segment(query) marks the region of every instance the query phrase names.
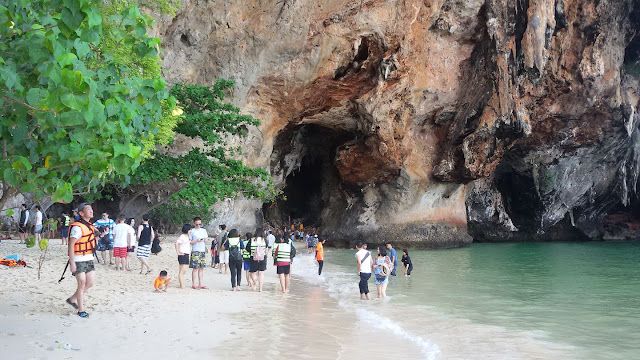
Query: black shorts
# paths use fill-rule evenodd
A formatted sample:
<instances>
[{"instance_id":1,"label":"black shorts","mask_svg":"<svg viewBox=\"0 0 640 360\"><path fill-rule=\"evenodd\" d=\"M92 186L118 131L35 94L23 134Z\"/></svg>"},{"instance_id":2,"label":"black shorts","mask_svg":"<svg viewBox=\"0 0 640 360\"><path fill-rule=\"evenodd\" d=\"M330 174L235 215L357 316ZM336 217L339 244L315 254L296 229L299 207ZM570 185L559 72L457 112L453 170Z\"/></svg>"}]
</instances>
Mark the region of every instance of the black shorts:
<instances>
[{"instance_id":1,"label":"black shorts","mask_svg":"<svg viewBox=\"0 0 640 360\"><path fill-rule=\"evenodd\" d=\"M264 260L260 261L256 261L252 259L251 258L250 272L265 271L266 271L267 263L266 257Z\"/></svg>"},{"instance_id":2,"label":"black shorts","mask_svg":"<svg viewBox=\"0 0 640 360\"><path fill-rule=\"evenodd\" d=\"M25 225L19 225L19 232L22 233L27 233L27 226Z\"/></svg>"},{"instance_id":3,"label":"black shorts","mask_svg":"<svg viewBox=\"0 0 640 360\"><path fill-rule=\"evenodd\" d=\"M133 253L135 252L135 248L137 247L133 246L132 247L127 249L128 254L129 253Z\"/></svg>"},{"instance_id":4,"label":"black shorts","mask_svg":"<svg viewBox=\"0 0 640 360\"><path fill-rule=\"evenodd\" d=\"M285 265L287 266L277 266L277 274L290 274L290 265Z\"/></svg>"},{"instance_id":5,"label":"black shorts","mask_svg":"<svg viewBox=\"0 0 640 360\"><path fill-rule=\"evenodd\" d=\"M184 254L182 255L178 255L178 263L181 265L189 265L190 258L190 254Z\"/></svg>"}]
</instances>

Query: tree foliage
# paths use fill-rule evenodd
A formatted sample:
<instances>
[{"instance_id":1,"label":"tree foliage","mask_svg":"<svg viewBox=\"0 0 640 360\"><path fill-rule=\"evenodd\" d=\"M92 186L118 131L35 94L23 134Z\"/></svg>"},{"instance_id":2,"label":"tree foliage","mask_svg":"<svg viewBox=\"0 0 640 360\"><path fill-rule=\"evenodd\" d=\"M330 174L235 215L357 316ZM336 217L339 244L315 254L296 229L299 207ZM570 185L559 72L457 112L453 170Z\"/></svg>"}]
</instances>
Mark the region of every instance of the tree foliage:
<instances>
[{"instance_id":1,"label":"tree foliage","mask_svg":"<svg viewBox=\"0 0 640 360\"><path fill-rule=\"evenodd\" d=\"M130 175L139 165L145 139L158 131L156 126L162 116L162 106L171 108L175 102L169 96L164 79L159 76L144 76L136 64L127 64L114 58L115 49L121 46L128 49L135 58L141 61L157 61L159 40L146 36L153 19L140 13L138 7L130 6L105 20L100 13L98 1L82 0L41 0L29 1L7 0L0 3L0 132L2 157L0 161L3 188L2 205L8 196L18 193L32 192L36 199L50 194L54 201L71 201L74 193L90 192L99 186L115 179L128 180ZM111 45L103 44L105 24L109 26Z\"/></svg>"},{"instance_id":2,"label":"tree foliage","mask_svg":"<svg viewBox=\"0 0 640 360\"><path fill-rule=\"evenodd\" d=\"M241 114L239 109L231 104L224 102L225 95L234 85L234 81L219 79L211 86L176 84L170 91L184 111L175 131L190 138L203 140L204 146L194 148L185 155L175 156L167 153L157 152L153 158L146 159L136 172L134 183L144 184L164 182L171 178L184 186L166 201L156 207L154 213L156 217L175 224L190 220L194 215L207 216L215 203L226 198L234 198L240 195L247 197L269 198L274 195L272 179L264 169L247 167L238 157L242 152L242 148L232 145L234 138L247 136L247 126L258 126L260 121L250 116Z\"/></svg>"}]
</instances>

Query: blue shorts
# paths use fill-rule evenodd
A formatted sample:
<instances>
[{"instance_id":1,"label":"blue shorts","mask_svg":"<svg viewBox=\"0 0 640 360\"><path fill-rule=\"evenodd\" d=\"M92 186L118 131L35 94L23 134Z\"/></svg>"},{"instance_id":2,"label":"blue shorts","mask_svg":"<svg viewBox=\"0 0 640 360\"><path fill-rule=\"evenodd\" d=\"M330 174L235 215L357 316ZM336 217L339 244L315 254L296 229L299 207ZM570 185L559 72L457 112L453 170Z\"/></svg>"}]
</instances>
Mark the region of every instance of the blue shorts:
<instances>
[{"instance_id":1,"label":"blue shorts","mask_svg":"<svg viewBox=\"0 0 640 360\"><path fill-rule=\"evenodd\" d=\"M61 230L61 237L65 238L68 237L68 233L69 229L68 227L63 227Z\"/></svg>"},{"instance_id":2,"label":"blue shorts","mask_svg":"<svg viewBox=\"0 0 640 360\"><path fill-rule=\"evenodd\" d=\"M250 270L250 267L251 263L250 259L245 259L243 262L243 268L245 271Z\"/></svg>"}]
</instances>

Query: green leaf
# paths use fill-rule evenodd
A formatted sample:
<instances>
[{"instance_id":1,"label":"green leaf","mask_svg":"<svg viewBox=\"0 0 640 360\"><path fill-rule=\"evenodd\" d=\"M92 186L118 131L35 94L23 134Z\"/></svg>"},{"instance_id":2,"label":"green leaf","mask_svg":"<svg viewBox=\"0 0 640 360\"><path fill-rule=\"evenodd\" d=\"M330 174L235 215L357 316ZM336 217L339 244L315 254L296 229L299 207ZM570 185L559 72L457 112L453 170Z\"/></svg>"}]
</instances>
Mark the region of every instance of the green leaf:
<instances>
[{"instance_id":1,"label":"green leaf","mask_svg":"<svg viewBox=\"0 0 640 360\"><path fill-rule=\"evenodd\" d=\"M158 77L153 80L153 88L157 91L159 91L165 89L166 85L166 81L161 77Z\"/></svg>"},{"instance_id":2,"label":"green leaf","mask_svg":"<svg viewBox=\"0 0 640 360\"><path fill-rule=\"evenodd\" d=\"M81 58L85 57L89 54L91 50L89 45L85 42L77 38L74 42L74 47L76 50L77 55Z\"/></svg>"},{"instance_id":3,"label":"green leaf","mask_svg":"<svg viewBox=\"0 0 640 360\"><path fill-rule=\"evenodd\" d=\"M41 103L44 101L49 94L46 90L38 88L30 88L26 95L27 104L28 103L32 106L39 108Z\"/></svg>"},{"instance_id":4,"label":"green leaf","mask_svg":"<svg viewBox=\"0 0 640 360\"><path fill-rule=\"evenodd\" d=\"M77 95L70 93L66 93L61 96L60 99L62 103L70 108L75 110L82 111L87 104L88 100L87 100L86 96Z\"/></svg>"},{"instance_id":5,"label":"green leaf","mask_svg":"<svg viewBox=\"0 0 640 360\"><path fill-rule=\"evenodd\" d=\"M88 26L91 28L102 24L102 17L101 15L96 8L92 7L86 12L86 13L88 17Z\"/></svg>"},{"instance_id":6,"label":"green leaf","mask_svg":"<svg viewBox=\"0 0 640 360\"><path fill-rule=\"evenodd\" d=\"M66 53L58 58L57 60L59 65L64 68L65 67L69 65L73 65L73 62L78 59L76 55L72 53Z\"/></svg>"},{"instance_id":7,"label":"green leaf","mask_svg":"<svg viewBox=\"0 0 640 360\"><path fill-rule=\"evenodd\" d=\"M77 111L71 110L59 114L60 120L62 125L66 127L70 127L77 126L85 124L85 120L81 113Z\"/></svg>"}]
</instances>

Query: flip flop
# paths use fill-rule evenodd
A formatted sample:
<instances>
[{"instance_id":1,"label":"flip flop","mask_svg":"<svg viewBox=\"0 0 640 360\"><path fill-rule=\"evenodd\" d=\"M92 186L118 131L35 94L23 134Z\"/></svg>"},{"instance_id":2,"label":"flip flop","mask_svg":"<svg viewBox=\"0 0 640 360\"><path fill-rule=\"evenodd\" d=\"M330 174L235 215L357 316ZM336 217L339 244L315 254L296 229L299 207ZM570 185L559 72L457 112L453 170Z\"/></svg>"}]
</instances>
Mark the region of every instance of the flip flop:
<instances>
[{"instance_id":1,"label":"flip flop","mask_svg":"<svg viewBox=\"0 0 640 360\"><path fill-rule=\"evenodd\" d=\"M205 286L200 286L199 289L209 289Z\"/></svg>"},{"instance_id":2,"label":"flip flop","mask_svg":"<svg viewBox=\"0 0 640 360\"><path fill-rule=\"evenodd\" d=\"M192 289L200 289L196 286L192 286Z\"/></svg>"},{"instance_id":3,"label":"flip flop","mask_svg":"<svg viewBox=\"0 0 640 360\"><path fill-rule=\"evenodd\" d=\"M78 309L78 305L77 304L70 301L70 298L66 299L66 302L70 305L75 309Z\"/></svg>"},{"instance_id":4,"label":"flip flop","mask_svg":"<svg viewBox=\"0 0 640 360\"><path fill-rule=\"evenodd\" d=\"M80 312L76 313L79 314L77 315L83 318L89 317L89 314L87 312L83 311L84 312Z\"/></svg>"}]
</instances>

